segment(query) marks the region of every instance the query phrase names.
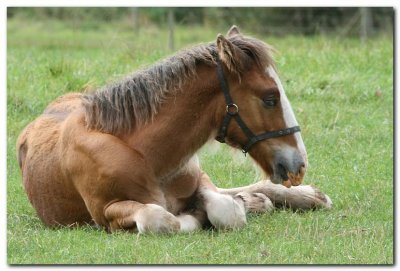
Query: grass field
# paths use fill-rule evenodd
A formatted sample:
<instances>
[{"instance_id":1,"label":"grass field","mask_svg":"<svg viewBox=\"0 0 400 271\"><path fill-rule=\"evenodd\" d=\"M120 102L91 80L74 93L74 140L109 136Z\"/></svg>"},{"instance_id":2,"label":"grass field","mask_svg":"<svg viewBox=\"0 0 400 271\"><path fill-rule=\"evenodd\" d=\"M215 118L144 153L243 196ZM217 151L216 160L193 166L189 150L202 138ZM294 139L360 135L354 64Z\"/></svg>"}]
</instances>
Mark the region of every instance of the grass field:
<instances>
[{"instance_id":1,"label":"grass field","mask_svg":"<svg viewBox=\"0 0 400 271\"><path fill-rule=\"evenodd\" d=\"M126 233L108 234L103 231L89 227L52 230L45 227L37 217L24 192L15 155L16 138L23 127L38 116L50 101L63 93L101 86L170 54L167 49L167 32L153 28L143 29L136 35L127 28L114 26L97 26L90 29L70 26L56 22L25 22L9 20L7 38L7 232L8 264L393 264L393 54L392 37L382 36L362 44L356 39L332 37L258 37L272 44L280 52L276 57L281 78L302 129L302 135L308 151L310 167L305 179L305 184L314 184L330 196L334 204L334 209L300 213L280 209L270 215L250 216L246 228L228 232L206 231L170 236L134 235ZM205 147L200 152L202 166L219 187L230 187L253 183L258 178L251 161L221 145L217 148ZM178 48L213 40L218 32L224 32L228 29L205 29L193 27L176 29L176 44Z\"/></svg>"}]
</instances>

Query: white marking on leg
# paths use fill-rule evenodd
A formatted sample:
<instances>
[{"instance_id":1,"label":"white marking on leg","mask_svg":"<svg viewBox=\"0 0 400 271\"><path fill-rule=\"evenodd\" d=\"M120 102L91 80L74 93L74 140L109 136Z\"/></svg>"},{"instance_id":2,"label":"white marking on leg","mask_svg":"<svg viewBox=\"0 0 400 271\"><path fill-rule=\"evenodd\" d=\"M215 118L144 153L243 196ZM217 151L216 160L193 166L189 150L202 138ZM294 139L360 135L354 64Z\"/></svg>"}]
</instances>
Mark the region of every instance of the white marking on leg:
<instances>
[{"instance_id":1,"label":"white marking on leg","mask_svg":"<svg viewBox=\"0 0 400 271\"><path fill-rule=\"evenodd\" d=\"M282 84L276 72L272 66L268 66L266 69L266 72L275 82L276 83L280 93L280 98L281 104L283 111L283 116L285 123L286 127L290 128L288 127L298 126L298 123L296 119L292 108L288 99L286 95ZM301 135L298 131L294 136L296 140L298 149L303 158L306 168L308 164L307 158L307 154L304 143L302 139Z\"/></svg>"},{"instance_id":2,"label":"white marking on leg","mask_svg":"<svg viewBox=\"0 0 400 271\"><path fill-rule=\"evenodd\" d=\"M168 234L177 232L180 228L180 224L178 219L174 215L167 211L162 207L158 205L154 204L144 204L146 205L136 213L134 218L136 222L137 228L140 234L149 233L166 233Z\"/></svg>"},{"instance_id":3,"label":"white marking on leg","mask_svg":"<svg viewBox=\"0 0 400 271\"><path fill-rule=\"evenodd\" d=\"M298 186L294 186L286 190L286 202L294 208L307 209L315 207L321 207L329 209L332 208L332 202L330 198L326 194L322 193L319 189L309 185L300 185Z\"/></svg>"},{"instance_id":4,"label":"white marking on leg","mask_svg":"<svg viewBox=\"0 0 400 271\"><path fill-rule=\"evenodd\" d=\"M235 200L232 196L220 194L220 193L209 190L203 190L202 193L205 199L205 205L207 216L210 221L212 225L219 229L230 229L242 227L247 223L246 218L246 214L243 200Z\"/></svg>"},{"instance_id":5,"label":"white marking on leg","mask_svg":"<svg viewBox=\"0 0 400 271\"><path fill-rule=\"evenodd\" d=\"M248 212L254 212L259 213L270 212L274 210L274 206L270 199L265 195L262 193L250 193L243 191L234 196L234 198L239 197L243 199L244 201L245 210Z\"/></svg>"},{"instance_id":6,"label":"white marking on leg","mask_svg":"<svg viewBox=\"0 0 400 271\"><path fill-rule=\"evenodd\" d=\"M200 223L194 216L186 214L181 214L183 215L178 215L177 217L180 223L180 231L183 232L192 232L196 230L201 229L201 225Z\"/></svg>"}]
</instances>

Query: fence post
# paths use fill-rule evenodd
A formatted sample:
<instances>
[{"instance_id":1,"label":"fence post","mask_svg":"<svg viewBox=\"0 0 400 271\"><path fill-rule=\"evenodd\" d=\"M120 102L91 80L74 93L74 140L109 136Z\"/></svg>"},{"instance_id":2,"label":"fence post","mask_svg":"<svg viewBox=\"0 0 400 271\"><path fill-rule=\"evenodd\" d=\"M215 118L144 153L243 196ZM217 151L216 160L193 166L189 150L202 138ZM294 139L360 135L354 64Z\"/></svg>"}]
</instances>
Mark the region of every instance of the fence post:
<instances>
[{"instance_id":1,"label":"fence post","mask_svg":"<svg viewBox=\"0 0 400 271\"><path fill-rule=\"evenodd\" d=\"M169 31L168 40L168 47L170 51L174 51L174 15L174 9L172 8L168 8L168 27Z\"/></svg>"},{"instance_id":2,"label":"fence post","mask_svg":"<svg viewBox=\"0 0 400 271\"><path fill-rule=\"evenodd\" d=\"M132 25L135 32L138 33L140 29L139 22L139 14L138 9L140 8L136 7L132 7L131 10Z\"/></svg>"},{"instance_id":3,"label":"fence post","mask_svg":"<svg viewBox=\"0 0 400 271\"><path fill-rule=\"evenodd\" d=\"M360 7L360 13L361 17L360 24L360 38L362 42L365 42L371 34L372 30L372 16L371 9L367 7Z\"/></svg>"}]
</instances>

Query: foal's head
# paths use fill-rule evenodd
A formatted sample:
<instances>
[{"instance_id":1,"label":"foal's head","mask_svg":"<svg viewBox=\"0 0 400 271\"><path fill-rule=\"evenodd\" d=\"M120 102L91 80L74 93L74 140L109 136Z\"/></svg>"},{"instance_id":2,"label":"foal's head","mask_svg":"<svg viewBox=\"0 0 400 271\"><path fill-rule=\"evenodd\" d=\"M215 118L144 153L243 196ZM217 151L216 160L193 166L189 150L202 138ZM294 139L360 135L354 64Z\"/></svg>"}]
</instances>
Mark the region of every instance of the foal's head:
<instances>
[{"instance_id":1,"label":"foal's head","mask_svg":"<svg viewBox=\"0 0 400 271\"><path fill-rule=\"evenodd\" d=\"M224 110L225 119L221 124L219 135L219 140L232 146L240 148L251 155L271 178L273 183L281 183L288 187L301 184L307 165L307 157L305 147L292 109L276 71L273 61L270 55L271 49L268 45L256 39L242 36L238 29L234 26L229 31L226 38L219 34L217 38L217 47L219 62L223 76L219 75L219 82L226 80L226 88L221 83L221 98L225 91L221 106Z\"/></svg>"}]
</instances>

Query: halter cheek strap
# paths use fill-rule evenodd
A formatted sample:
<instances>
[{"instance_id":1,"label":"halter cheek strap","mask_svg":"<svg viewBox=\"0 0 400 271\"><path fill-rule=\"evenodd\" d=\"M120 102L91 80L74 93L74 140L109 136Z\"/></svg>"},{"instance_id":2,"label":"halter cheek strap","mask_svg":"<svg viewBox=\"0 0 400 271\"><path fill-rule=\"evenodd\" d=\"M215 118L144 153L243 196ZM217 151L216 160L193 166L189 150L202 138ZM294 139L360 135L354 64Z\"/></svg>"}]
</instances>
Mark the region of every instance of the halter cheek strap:
<instances>
[{"instance_id":1,"label":"halter cheek strap","mask_svg":"<svg viewBox=\"0 0 400 271\"><path fill-rule=\"evenodd\" d=\"M217 56L217 74L219 82L225 98L226 106L226 114L224 118L221 126L217 135L216 140L222 143L225 143L225 139L227 135L227 130L232 118L235 120L247 138L247 142L242 147L242 151L245 155L254 144L260 141L268 139L287 135L295 133L300 131L300 127L298 126L267 132L257 135L254 134L248 127L242 119L239 114L239 107L234 103L230 93L228 84L225 78L223 70L222 65L219 58Z\"/></svg>"}]
</instances>

